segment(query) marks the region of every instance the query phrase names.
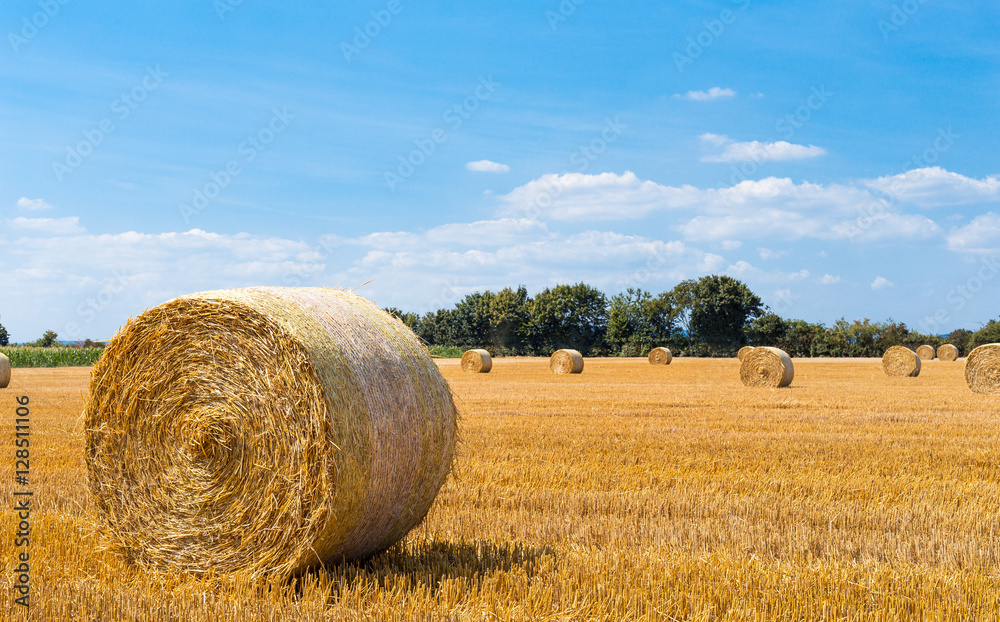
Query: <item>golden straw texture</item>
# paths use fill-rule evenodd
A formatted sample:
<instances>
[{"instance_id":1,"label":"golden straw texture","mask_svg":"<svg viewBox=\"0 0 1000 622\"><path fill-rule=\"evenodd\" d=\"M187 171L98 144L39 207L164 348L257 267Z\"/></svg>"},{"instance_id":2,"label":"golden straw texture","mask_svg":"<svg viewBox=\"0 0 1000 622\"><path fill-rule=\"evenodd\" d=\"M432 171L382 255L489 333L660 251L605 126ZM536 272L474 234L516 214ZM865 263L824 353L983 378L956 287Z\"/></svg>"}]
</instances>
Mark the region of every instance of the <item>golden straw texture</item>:
<instances>
[{"instance_id":1,"label":"golden straw texture","mask_svg":"<svg viewBox=\"0 0 1000 622\"><path fill-rule=\"evenodd\" d=\"M737 357L739 361L743 361L746 355L755 348L752 346L742 346L737 353Z\"/></svg>"},{"instance_id":2,"label":"golden straw texture","mask_svg":"<svg viewBox=\"0 0 1000 622\"><path fill-rule=\"evenodd\" d=\"M1000 343L980 345L971 351L967 357L965 369L965 377L970 389L977 393L990 394L1000 394Z\"/></svg>"},{"instance_id":3,"label":"golden straw texture","mask_svg":"<svg viewBox=\"0 0 1000 622\"><path fill-rule=\"evenodd\" d=\"M672 360L672 353L668 348L662 347L656 347L651 350L648 356L649 363L655 365L669 365Z\"/></svg>"},{"instance_id":4,"label":"golden straw texture","mask_svg":"<svg viewBox=\"0 0 1000 622\"><path fill-rule=\"evenodd\" d=\"M766 387L777 388L789 386L794 378L794 368L790 357L781 349L770 347L756 347L744 355L740 368L740 378L744 385L751 387Z\"/></svg>"},{"instance_id":5,"label":"golden straw texture","mask_svg":"<svg viewBox=\"0 0 1000 622\"><path fill-rule=\"evenodd\" d=\"M889 376L896 377L914 377L919 375L921 365L921 361L915 352L903 346L892 346L887 349L882 358L882 364L884 372Z\"/></svg>"},{"instance_id":6,"label":"golden straw texture","mask_svg":"<svg viewBox=\"0 0 1000 622\"><path fill-rule=\"evenodd\" d=\"M928 345L922 345L917 348L915 352L918 357L923 360L932 360L935 358L936 352L932 346Z\"/></svg>"},{"instance_id":7,"label":"golden straw texture","mask_svg":"<svg viewBox=\"0 0 1000 622\"><path fill-rule=\"evenodd\" d=\"M553 353L550 359L550 370L555 374L581 373L583 369L584 363L582 356L579 351L571 349L560 349Z\"/></svg>"},{"instance_id":8,"label":"golden straw texture","mask_svg":"<svg viewBox=\"0 0 1000 622\"><path fill-rule=\"evenodd\" d=\"M959 356L959 351L957 347L951 344L946 344L939 346L936 353L939 360L949 362L957 360Z\"/></svg>"},{"instance_id":9,"label":"golden straw texture","mask_svg":"<svg viewBox=\"0 0 1000 622\"><path fill-rule=\"evenodd\" d=\"M491 371L492 365L492 360L489 352L484 349L472 349L465 352L461 359L461 366L463 371L473 373L487 373Z\"/></svg>"},{"instance_id":10,"label":"golden straw texture","mask_svg":"<svg viewBox=\"0 0 1000 622\"><path fill-rule=\"evenodd\" d=\"M330 288L260 288L206 292L178 298L143 313L121 329L93 369L86 415L86 457L91 494L106 536L127 558L145 566L178 568L195 573L215 571L284 576L327 561L363 558L391 546L424 518L450 470L456 439L456 412L450 390L424 347L403 324L358 295Z\"/></svg>"},{"instance_id":11,"label":"golden straw texture","mask_svg":"<svg viewBox=\"0 0 1000 622\"><path fill-rule=\"evenodd\" d=\"M11 377L11 366L10 361L6 355L0 353L0 388L5 388L9 385Z\"/></svg>"}]
</instances>

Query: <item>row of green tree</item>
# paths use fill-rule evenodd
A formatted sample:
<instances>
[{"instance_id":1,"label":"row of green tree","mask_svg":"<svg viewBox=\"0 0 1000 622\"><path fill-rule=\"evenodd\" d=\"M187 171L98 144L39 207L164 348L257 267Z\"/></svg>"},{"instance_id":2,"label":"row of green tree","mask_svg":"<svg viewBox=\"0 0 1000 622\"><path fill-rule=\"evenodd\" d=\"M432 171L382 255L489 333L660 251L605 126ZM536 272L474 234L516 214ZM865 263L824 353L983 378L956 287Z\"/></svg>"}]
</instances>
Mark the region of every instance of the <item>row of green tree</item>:
<instances>
[{"instance_id":1,"label":"row of green tree","mask_svg":"<svg viewBox=\"0 0 1000 622\"><path fill-rule=\"evenodd\" d=\"M880 357L888 347L954 344L965 354L982 343L1000 342L1000 322L992 320L977 332L959 329L946 336L920 334L893 320L876 322L866 319L851 322L841 319L830 326L782 317L770 311L743 282L728 276L712 275L682 282L670 290L657 295L635 288L609 297L585 283L550 287L530 298L525 287L473 293L466 296L451 309L440 309L421 316L394 308L385 309L398 317L430 346L484 348L496 355L547 355L559 348L574 348L588 356L645 356L653 347L664 346L683 356L733 356L742 345L779 347L795 357Z\"/></svg>"},{"instance_id":2,"label":"row of green tree","mask_svg":"<svg viewBox=\"0 0 1000 622\"><path fill-rule=\"evenodd\" d=\"M20 344L22 346L47 348L55 346L61 346L65 345L58 341L58 335L55 331L47 330L42 337L34 341ZM69 346L74 347L88 348L95 347L103 347L103 342L95 342L90 339L83 340ZM0 323L0 346L10 346L8 330Z\"/></svg>"}]
</instances>

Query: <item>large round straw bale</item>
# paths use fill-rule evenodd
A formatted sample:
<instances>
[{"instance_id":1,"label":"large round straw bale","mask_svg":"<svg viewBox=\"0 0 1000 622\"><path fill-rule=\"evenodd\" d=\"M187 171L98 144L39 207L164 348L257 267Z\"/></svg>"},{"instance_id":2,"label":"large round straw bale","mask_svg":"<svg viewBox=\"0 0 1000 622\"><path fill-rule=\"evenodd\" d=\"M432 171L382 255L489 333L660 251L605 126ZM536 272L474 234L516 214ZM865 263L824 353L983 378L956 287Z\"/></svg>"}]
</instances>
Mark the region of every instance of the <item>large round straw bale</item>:
<instances>
[{"instance_id":1,"label":"large round straw bale","mask_svg":"<svg viewBox=\"0 0 1000 622\"><path fill-rule=\"evenodd\" d=\"M965 368L965 377L969 386L974 392L988 394L1000 394L1000 343L980 345L972 350L967 357Z\"/></svg>"},{"instance_id":2,"label":"large round straw bale","mask_svg":"<svg viewBox=\"0 0 1000 622\"><path fill-rule=\"evenodd\" d=\"M915 352L905 347L896 345L887 349L882 358L882 364L884 372L889 376L898 377L914 377L919 375L921 364L921 359Z\"/></svg>"},{"instance_id":3,"label":"large round straw bale","mask_svg":"<svg viewBox=\"0 0 1000 622\"><path fill-rule=\"evenodd\" d=\"M742 346L737 353L737 357L739 361L743 361L747 354L755 348L752 346Z\"/></svg>"},{"instance_id":4,"label":"large round straw bale","mask_svg":"<svg viewBox=\"0 0 1000 622\"><path fill-rule=\"evenodd\" d=\"M794 376L794 369L790 357L781 349L770 347L756 347L744 355L740 368L740 378L744 385L752 387L765 387L778 388L790 385Z\"/></svg>"},{"instance_id":5,"label":"large round straw bale","mask_svg":"<svg viewBox=\"0 0 1000 622\"><path fill-rule=\"evenodd\" d=\"M0 353L0 389L8 387L11 377L11 366L10 361L6 355Z\"/></svg>"},{"instance_id":6,"label":"large round straw bale","mask_svg":"<svg viewBox=\"0 0 1000 622\"><path fill-rule=\"evenodd\" d=\"M662 347L656 347L651 350L648 356L649 363L655 365L669 365L672 360L672 353L668 348Z\"/></svg>"},{"instance_id":7,"label":"large round straw bale","mask_svg":"<svg viewBox=\"0 0 1000 622\"><path fill-rule=\"evenodd\" d=\"M922 345L917 348L915 352L918 357L923 360L934 360L936 353L935 348L929 345Z\"/></svg>"},{"instance_id":8,"label":"large round straw bale","mask_svg":"<svg viewBox=\"0 0 1000 622\"><path fill-rule=\"evenodd\" d=\"M470 349L464 353L461 359L461 366L464 371L474 373L487 373L491 371L492 365L492 360L489 352L484 349Z\"/></svg>"},{"instance_id":9,"label":"large round straw bale","mask_svg":"<svg viewBox=\"0 0 1000 622\"><path fill-rule=\"evenodd\" d=\"M409 329L365 299L348 292L326 288L263 287L205 292L178 298L142 313L122 328L94 367L85 415L87 468L94 505L112 545L140 565L178 568L195 573L217 571L283 577L328 561L364 558L393 545L424 518L450 470L456 439L456 410L448 386L426 350Z\"/></svg>"},{"instance_id":10,"label":"large round straw bale","mask_svg":"<svg viewBox=\"0 0 1000 622\"><path fill-rule=\"evenodd\" d=\"M582 356L579 351L571 349L560 349L553 353L550 359L550 370L555 374L581 373L583 369L584 363Z\"/></svg>"},{"instance_id":11,"label":"large round straw bale","mask_svg":"<svg viewBox=\"0 0 1000 622\"><path fill-rule=\"evenodd\" d=\"M938 360L949 362L957 360L959 356L959 351L957 347L951 344L945 344L938 347L936 352Z\"/></svg>"}]
</instances>

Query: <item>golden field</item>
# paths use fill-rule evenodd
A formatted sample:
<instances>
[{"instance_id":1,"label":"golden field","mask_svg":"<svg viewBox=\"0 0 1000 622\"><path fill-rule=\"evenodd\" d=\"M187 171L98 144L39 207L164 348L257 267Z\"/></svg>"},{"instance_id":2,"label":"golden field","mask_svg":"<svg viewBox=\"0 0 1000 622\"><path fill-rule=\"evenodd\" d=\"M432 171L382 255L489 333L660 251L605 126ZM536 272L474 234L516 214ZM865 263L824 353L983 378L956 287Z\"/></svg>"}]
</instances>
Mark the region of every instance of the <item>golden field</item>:
<instances>
[{"instance_id":1,"label":"golden field","mask_svg":"<svg viewBox=\"0 0 1000 622\"><path fill-rule=\"evenodd\" d=\"M15 369L10 388L0 391L0 417L3 427L0 528L0 619L50 620L718 620L1000 620L1000 397L972 394L963 381L964 362L925 361L918 378L887 378L878 360L796 360L793 385L785 389L747 389L740 384L737 360L680 359L667 366L651 366L643 359L588 359L582 375L553 376L545 359L495 359L491 374L463 374L457 360L439 360L461 412L458 465L424 523L400 545L366 563L346 564L314 572L293 583L254 584L227 577L194 578L137 570L101 548L88 498L80 417L90 368ZM13 510L15 396L29 395L31 408L32 604L29 615L13 602L14 530L18 520Z\"/></svg>"}]
</instances>

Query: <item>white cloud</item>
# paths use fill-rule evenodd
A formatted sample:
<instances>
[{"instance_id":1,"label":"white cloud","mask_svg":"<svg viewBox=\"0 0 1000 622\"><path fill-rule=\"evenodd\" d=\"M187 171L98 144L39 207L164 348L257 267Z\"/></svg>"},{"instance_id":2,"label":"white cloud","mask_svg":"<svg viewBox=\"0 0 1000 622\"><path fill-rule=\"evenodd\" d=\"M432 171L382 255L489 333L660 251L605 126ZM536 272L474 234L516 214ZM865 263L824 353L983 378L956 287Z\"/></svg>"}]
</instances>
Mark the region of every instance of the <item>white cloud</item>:
<instances>
[{"instance_id":1,"label":"white cloud","mask_svg":"<svg viewBox=\"0 0 1000 622\"><path fill-rule=\"evenodd\" d=\"M20 231L30 234L72 235L84 233L86 229L79 224L79 217L51 218L34 218L19 217L6 221L11 230Z\"/></svg>"},{"instance_id":2,"label":"white cloud","mask_svg":"<svg viewBox=\"0 0 1000 622\"><path fill-rule=\"evenodd\" d=\"M837 283L841 281L841 276L836 276L829 274L824 274L820 282L825 285L833 284Z\"/></svg>"},{"instance_id":3,"label":"white cloud","mask_svg":"<svg viewBox=\"0 0 1000 622\"><path fill-rule=\"evenodd\" d=\"M46 329L53 329L64 338L108 338L129 317L178 295L210 289L259 285L290 285L302 280L307 284L337 284L320 280L326 264L317 258L311 246L299 241L245 234L228 235L193 230L183 233L148 234L133 232L98 235L75 232L25 236L9 240L0 259L0 291L9 292L9 305L4 311L4 324L22 327L15 339L21 341L36 338ZM108 294L106 282L117 283ZM101 304L88 306L88 301L99 300Z\"/></svg>"},{"instance_id":4,"label":"white cloud","mask_svg":"<svg viewBox=\"0 0 1000 622\"><path fill-rule=\"evenodd\" d=\"M51 205L47 203L42 199L29 199L26 197L21 197L17 203L18 207L25 210L37 210L52 209Z\"/></svg>"},{"instance_id":5,"label":"white cloud","mask_svg":"<svg viewBox=\"0 0 1000 622\"><path fill-rule=\"evenodd\" d=\"M641 179L629 171L622 173L544 175L498 197L500 215L549 221L631 220L648 217L657 212L670 212L663 217L688 240L735 241L772 238L791 240L805 238L867 240L927 240L943 235L940 227L926 216L903 213L904 206L889 203L876 197L871 189L863 185L795 183L790 179L771 177L759 180L745 180L733 186L718 188L698 188L690 185L668 186Z\"/></svg>"},{"instance_id":6,"label":"white cloud","mask_svg":"<svg viewBox=\"0 0 1000 622\"><path fill-rule=\"evenodd\" d=\"M435 227L423 233L403 232L377 232L353 238L328 237L339 244L397 251L420 251L429 245L444 246L459 244L481 248L489 248L513 244L527 236L548 237L548 230L545 224L539 221L525 218L502 218L494 220L447 224Z\"/></svg>"},{"instance_id":7,"label":"white cloud","mask_svg":"<svg viewBox=\"0 0 1000 622\"><path fill-rule=\"evenodd\" d=\"M978 217L965 226L953 229L947 236L947 247L953 251L974 254L991 254L996 255L1000 254L1000 214L989 212Z\"/></svg>"},{"instance_id":8,"label":"white cloud","mask_svg":"<svg viewBox=\"0 0 1000 622\"><path fill-rule=\"evenodd\" d=\"M527 183L500 197L502 214L524 215L532 218L539 217L554 220L600 220L642 217L657 209L686 206L695 207L700 200L701 191L692 186L675 187L663 186L650 181L642 181L630 170L623 174L607 173L596 174L570 173L562 175L548 174Z\"/></svg>"},{"instance_id":9,"label":"white cloud","mask_svg":"<svg viewBox=\"0 0 1000 622\"><path fill-rule=\"evenodd\" d=\"M722 98L734 97L737 93L729 88L712 87L706 91L689 91L683 95L675 93L674 98L681 99L685 99L691 101L707 101Z\"/></svg>"},{"instance_id":10,"label":"white cloud","mask_svg":"<svg viewBox=\"0 0 1000 622\"><path fill-rule=\"evenodd\" d=\"M481 160L466 163L466 169L470 171L497 173L505 173L510 171L510 166L505 164L496 163L489 160Z\"/></svg>"},{"instance_id":11,"label":"white cloud","mask_svg":"<svg viewBox=\"0 0 1000 622\"><path fill-rule=\"evenodd\" d=\"M887 279L881 276L877 276L871 284L871 289L877 291L882 290L888 288L894 287L895 284Z\"/></svg>"},{"instance_id":12,"label":"white cloud","mask_svg":"<svg viewBox=\"0 0 1000 622\"><path fill-rule=\"evenodd\" d=\"M707 133L699 136L702 141L711 145L724 148L721 154L704 156L700 159L705 162L723 163L752 161L756 162L794 160L818 157L826 154L825 150L819 146L793 144L786 141L768 142L755 141L743 142L734 141L727 136Z\"/></svg>"},{"instance_id":13,"label":"white cloud","mask_svg":"<svg viewBox=\"0 0 1000 622\"><path fill-rule=\"evenodd\" d=\"M342 246L364 248L363 254L335 275L336 282L361 282L374 279L366 294L383 306L412 307L401 292L431 292L418 311L452 305L467 293L523 284L533 291L559 283L584 281L609 293L629 287L640 287L657 291L671 287L678 281L722 270L726 264L722 257L693 248L680 241L667 241L606 231L593 230L570 234L552 232L540 222L501 219L467 224L460 223L444 225L414 236L404 248L397 244L398 235L370 234L359 238L337 240Z\"/></svg>"},{"instance_id":14,"label":"white cloud","mask_svg":"<svg viewBox=\"0 0 1000 622\"><path fill-rule=\"evenodd\" d=\"M765 247L759 247L757 250L758 254L763 260L767 260L779 258L787 255L787 251L775 251Z\"/></svg>"},{"instance_id":15,"label":"white cloud","mask_svg":"<svg viewBox=\"0 0 1000 622\"><path fill-rule=\"evenodd\" d=\"M810 276L810 272L806 269L802 269L794 272L780 271L781 270L771 271L763 270L745 261L741 260L731 265L726 268L726 273L744 279L751 280L757 283L786 283L790 281L798 281L806 279Z\"/></svg>"},{"instance_id":16,"label":"white cloud","mask_svg":"<svg viewBox=\"0 0 1000 622\"><path fill-rule=\"evenodd\" d=\"M1000 202L1000 176L989 176L979 180L948 171L940 167L927 167L891 176L885 176L863 182L868 186L888 194L896 200L902 201L926 208L981 203L993 203Z\"/></svg>"},{"instance_id":17,"label":"white cloud","mask_svg":"<svg viewBox=\"0 0 1000 622\"><path fill-rule=\"evenodd\" d=\"M834 236L869 242L893 239L926 240L938 237L943 234L939 225L925 216L916 214L903 214L886 211L884 205L877 210L862 209L862 213L857 219L841 221L831 226Z\"/></svg>"},{"instance_id":18,"label":"white cloud","mask_svg":"<svg viewBox=\"0 0 1000 622\"><path fill-rule=\"evenodd\" d=\"M721 243L723 250L735 250L741 248L743 244L741 240L722 240Z\"/></svg>"}]
</instances>

